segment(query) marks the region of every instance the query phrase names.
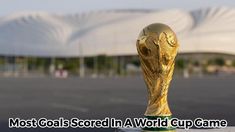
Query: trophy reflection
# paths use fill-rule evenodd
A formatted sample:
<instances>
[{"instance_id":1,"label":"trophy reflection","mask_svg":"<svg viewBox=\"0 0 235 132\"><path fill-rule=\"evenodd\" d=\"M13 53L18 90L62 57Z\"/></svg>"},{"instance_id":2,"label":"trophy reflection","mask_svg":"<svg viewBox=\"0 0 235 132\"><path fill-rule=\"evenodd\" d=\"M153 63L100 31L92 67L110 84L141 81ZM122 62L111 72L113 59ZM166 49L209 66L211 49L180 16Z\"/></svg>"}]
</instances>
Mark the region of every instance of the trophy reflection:
<instances>
[{"instance_id":1,"label":"trophy reflection","mask_svg":"<svg viewBox=\"0 0 235 132\"><path fill-rule=\"evenodd\" d=\"M170 119L172 114L169 108L167 100L168 89L173 75L175 59L179 45L177 40L176 35L171 29L170 27L164 24L156 23L148 26L144 28L141 32L139 36L136 44L138 53L145 82L147 86L148 96L148 103L147 108L145 113L145 117L149 119L155 119L159 118L163 119L168 118ZM144 130L151 131L176 131L172 128L161 128L157 127L155 128L144 128Z\"/></svg>"}]
</instances>

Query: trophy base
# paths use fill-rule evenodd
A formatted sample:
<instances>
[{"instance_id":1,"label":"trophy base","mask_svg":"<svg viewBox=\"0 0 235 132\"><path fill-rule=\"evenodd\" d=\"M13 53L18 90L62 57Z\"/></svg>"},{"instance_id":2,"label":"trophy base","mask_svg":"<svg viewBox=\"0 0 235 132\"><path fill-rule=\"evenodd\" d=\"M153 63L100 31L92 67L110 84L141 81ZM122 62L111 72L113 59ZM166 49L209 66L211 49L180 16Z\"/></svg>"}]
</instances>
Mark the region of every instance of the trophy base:
<instances>
[{"instance_id":1,"label":"trophy base","mask_svg":"<svg viewBox=\"0 0 235 132\"><path fill-rule=\"evenodd\" d=\"M170 127L147 127L143 128L143 131L146 132L150 131L161 132L161 131L168 132L175 132L175 128L168 126ZM172 116L146 116L144 117L150 120L156 120L161 119L161 121L165 121L167 125L168 120L172 118Z\"/></svg>"}]
</instances>

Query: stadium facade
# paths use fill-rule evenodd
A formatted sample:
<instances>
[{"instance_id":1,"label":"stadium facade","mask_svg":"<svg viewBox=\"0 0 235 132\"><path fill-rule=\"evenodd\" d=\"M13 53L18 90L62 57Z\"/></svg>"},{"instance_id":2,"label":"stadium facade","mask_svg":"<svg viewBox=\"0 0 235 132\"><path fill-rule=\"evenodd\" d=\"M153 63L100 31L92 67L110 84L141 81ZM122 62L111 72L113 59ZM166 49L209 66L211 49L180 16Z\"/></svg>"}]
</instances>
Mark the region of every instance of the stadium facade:
<instances>
[{"instance_id":1,"label":"stadium facade","mask_svg":"<svg viewBox=\"0 0 235 132\"><path fill-rule=\"evenodd\" d=\"M85 57L102 55L109 56L135 56L137 55L135 43L139 32L148 24L159 22L169 25L177 34L180 44L179 53L218 53L235 55L235 46L234 41L235 37L235 9L226 7L213 7L190 11L176 9L162 10L117 10L101 11L68 15L51 14L44 12L24 12L16 13L6 16L0 18L0 55L5 57L6 56L35 57L58 58ZM80 60L81 62L85 60Z\"/></svg>"},{"instance_id":2,"label":"stadium facade","mask_svg":"<svg viewBox=\"0 0 235 132\"><path fill-rule=\"evenodd\" d=\"M119 55L136 55L135 41L142 28L149 24L157 22L166 23L176 31L180 42L180 53L195 52L217 52L222 53L235 54L235 46L234 42L235 30L235 9L224 7L214 8L216 7L191 11L187 11L174 9L159 11L134 10L114 11L101 11L69 15L62 15L50 14L43 12L36 12L30 13L26 12L13 14L6 16L0 18L0 54L3 55L28 56L65 57L92 56L102 54L114 56Z\"/></svg>"}]
</instances>

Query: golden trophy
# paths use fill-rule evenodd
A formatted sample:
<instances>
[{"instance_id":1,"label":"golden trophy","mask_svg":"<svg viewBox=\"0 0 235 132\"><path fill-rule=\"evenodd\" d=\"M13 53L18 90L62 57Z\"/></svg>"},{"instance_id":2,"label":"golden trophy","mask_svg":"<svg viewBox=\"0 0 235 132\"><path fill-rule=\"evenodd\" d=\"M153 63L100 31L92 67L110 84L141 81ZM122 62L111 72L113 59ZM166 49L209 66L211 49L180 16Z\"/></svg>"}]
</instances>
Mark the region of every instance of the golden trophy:
<instances>
[{"instance_id":1,"label":"golden trophy","mask_svg":"<svg viewBox=\"0 0 235 132\"><path fill-rule=\"evenodd\" d=\"M170 119L172 114L169 108L167 100L168 89L173 75L175 59L179 45L177 40L176 35L169 26L164 24L156 23L146 26L141 32L139 36L136 44L139 57L144 78L145 82L147 86L148 96L148 103L147 108L145 113L145 117L149 119L155 119L159 118L163 119L167 118ZM157 127L155 128L144 128L143 131L176 131L172 127L166 128L161 128Z\"/></svg>"}]
</instances>

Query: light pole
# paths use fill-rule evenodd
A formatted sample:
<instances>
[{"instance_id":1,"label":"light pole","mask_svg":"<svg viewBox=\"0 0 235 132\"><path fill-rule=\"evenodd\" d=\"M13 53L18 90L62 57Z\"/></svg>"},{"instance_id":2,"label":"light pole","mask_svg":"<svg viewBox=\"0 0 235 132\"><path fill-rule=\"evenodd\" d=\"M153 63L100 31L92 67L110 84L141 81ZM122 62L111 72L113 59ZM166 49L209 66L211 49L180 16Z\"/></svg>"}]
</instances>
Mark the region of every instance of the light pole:
<instances>
[{"instance_id":1,"label":"light pole","mask_svg":"<svg viewBox=\"0 0 235 132\"><path fill-rule=\"evenodd\" d=\"M84 59L83 53L82 44L80 44L78 43L80 55L79 53L79 74L82 79L85 75L85 72Z\"/></svg>"}]
</instances>

